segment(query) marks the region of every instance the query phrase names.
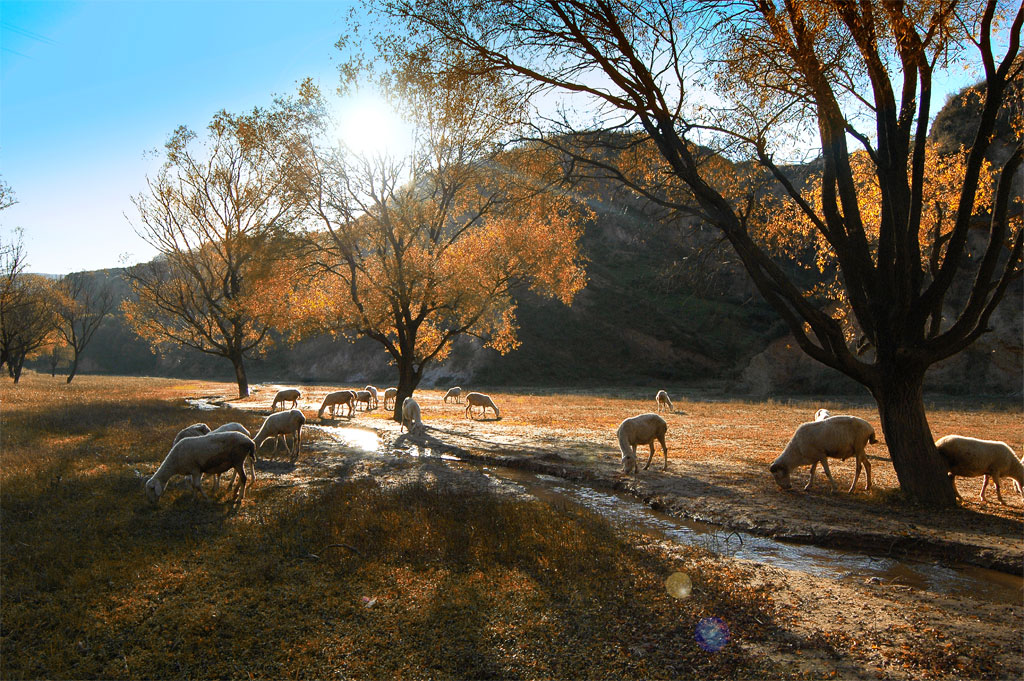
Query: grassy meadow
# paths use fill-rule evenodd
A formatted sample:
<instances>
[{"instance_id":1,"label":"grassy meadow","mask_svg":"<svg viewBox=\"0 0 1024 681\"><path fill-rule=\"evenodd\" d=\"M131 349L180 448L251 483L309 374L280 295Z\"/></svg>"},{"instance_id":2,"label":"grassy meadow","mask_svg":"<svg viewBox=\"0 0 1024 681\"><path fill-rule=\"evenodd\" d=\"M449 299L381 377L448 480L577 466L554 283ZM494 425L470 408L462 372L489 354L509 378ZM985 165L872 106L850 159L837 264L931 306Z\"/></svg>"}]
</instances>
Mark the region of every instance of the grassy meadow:
<instances>
[{"instance_id":1,"label":"grassy meadow","mask_svg":"<svg viewBox=\"0 0 1024 681\"><path fill-rule=\"evenodd\" d=\"M260 480L239 510L219 502L197 501L175 484L156 507L145 501L142 482L155 470L177 430L205 416L183 404L185 396L209 391L211 384L161 379L81 376L69 387L60 379L29 373L17 387L5 382L0 390L0 678L21 678L568 677L637 678L781 676L789 671L735 643L716 653L704 652L694 641L694 626L704 617L726 613L735 641L763 641L777 634L782 622L769 592L694 548L676 554L617 535L603 519L585 512L423 485L385 488L374 481L340 481L324 489L285 489ZM677 601L665 591L665 578L679 569L695 575L694 596ZM259 415L234 411L218 414L256 428Z\"/></svg>"}]
</instances>

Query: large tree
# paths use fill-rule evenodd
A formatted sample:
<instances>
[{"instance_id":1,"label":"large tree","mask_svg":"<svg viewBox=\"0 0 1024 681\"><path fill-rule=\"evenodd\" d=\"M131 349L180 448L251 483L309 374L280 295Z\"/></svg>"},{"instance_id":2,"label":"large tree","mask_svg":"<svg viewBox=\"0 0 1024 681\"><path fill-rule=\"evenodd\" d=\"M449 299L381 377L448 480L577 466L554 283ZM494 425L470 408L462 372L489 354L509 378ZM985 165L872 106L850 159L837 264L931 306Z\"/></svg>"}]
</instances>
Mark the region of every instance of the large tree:
<instances>
[{"instance_id":1,"label":"large tree","mask_svg":"<svg viewBox=\"0 0 1024 681\"><path fill-rule=\"evenodd\" d=\"M976 198L984 191L985 161L996 119L1011 84L1021 78L1020 36L1024 7L996 0L882 2L870 0L739 0L732 2L565 0L476 2L472 0L388 0L384 10L394 19L409 23L440 69L469 65L471 74L507 76L529 95L560 93L596 112L597 124L639 134L656 148L658 165L644 179L658 181L659 191L649 191L630 168L617 167L607 156L582 155L646 196L715 226L731 245L763 296L787 323L799 346L810 356L864 384L877 401L884 435L902 489L914 501L937 506L954 505L954 493L934 446L924 409L922 380L928 367L963 350L987 330L988 320L1021 268L1023 230L1011 220L1014 182L1024 153L1018 136L1006 161L991 171L996 180L990 210L980 226ZM926 139L937 75L967 63L982 71L981 112L955 188L955 211L939 246L923 258L922 233L928 154ZM814 227L837 269L843 304L811 295L762 239L766 206L781 192ZM712 159L723 156L756 167L776 183L772 197L721 179L721 166ZM782 164L811 145L823 168L813 202ZM857 163L865 163L877 192L874 210L866 210ZM560 115L563 133L580 116ZM856 325L861 343L851 342L849 324Z\"/></svg>"},{"instance_id":2,"label":"large tree","mask_svg":"<svg viewBox=\"0 0 1024 681\"><path fill-rule=\"evenodd\" d=\"M586 210L552 187L553 169L549 157L538 151L512 150L499 153L495 141L501 137L515 103L491 83L476 80L451 82L442 77L433 78L407 63L393 85L400 91L417 130L415 149L400 159L355 156L343 150L311 145L304 164L296 169L294 188L303 199L309 219L307 237L312 284L291 307L302 321L316 329L366 336L382 344L399 371L394 418L399 419L403 399L412 395L428 365L446 357L455 338L472 335L501 352L517 346L513 291L522 286L569 303L585 281L577 244Z\"/></svg>"},{"instance_id":3,"label":"large tree","mask_svg":"<svg viewBox=\"0 0 1024 681\"><path fill-rule=\"evenodd\" d=\"M103 273L78 272L69 274L59 281L56 287L57 299L56 303L57 331L70 353L69 372L66 380L69 384L76 375L81 355L106 317L114 311L116 304L115 297L109 281ZM55 345L51 352L51 366L55 367L59 353Z\"/></svg>"},{"instance_id":4,"label":"large tree","mask_svg":"<svg viewBox=\"0 0 1024 681\"><path fill-rule=\"evenodd\" d=\"M177 344L230 360L234 369L240 397L249 395L245 359L262 351L270 340L274 310L268 309L264 294L278 276L277 262L288 257L283 237L296 217L295 206L287 200L282 177L275 171L283 151L289 119L282 109L236 116L221 112L209 125L204 139L185 127L177 129L166 144L166 162L156 178L149 180L149 191L134 198L140 221L136 232L161 253L154 261L132 267L125 273L136 298L123 303L127 321L137 333L156 347ZM268 145L265 140L276 140L282 144Z\"/></svg>"}]
</instances>

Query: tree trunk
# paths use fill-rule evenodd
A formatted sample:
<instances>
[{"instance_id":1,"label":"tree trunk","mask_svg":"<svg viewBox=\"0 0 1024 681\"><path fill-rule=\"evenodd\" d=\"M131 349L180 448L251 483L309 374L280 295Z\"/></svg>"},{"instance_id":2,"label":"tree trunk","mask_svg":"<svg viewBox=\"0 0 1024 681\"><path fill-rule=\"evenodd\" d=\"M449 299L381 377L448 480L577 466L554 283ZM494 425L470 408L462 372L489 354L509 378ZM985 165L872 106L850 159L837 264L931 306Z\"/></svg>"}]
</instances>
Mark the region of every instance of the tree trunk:
<instances>
[{"instance_id":1,"label":"tree trunk","mask_svg":"<svg viewBox=\"0 0 1024 681\"><path fill-rule=\"evenodd\" d=\"M393 417L394 421L401 422L402 416L402 403L406 397L411 397L421 378L422 370L416 371L411 361L400 359L398 363L399 367L399 379Z\"/></svg>"},{"instance_id":2,"label":"tree trunk","mask_svg":"<svg viewBox=\"0 0 1024 681\"><path fill-rule=\"evenodd\" d=\"M237 385L238 385L239 398L244 398L249 396L249 387L243 359L240 355L229 357L235 369Z\"/></svg>"},{"instance_id":3,"label":"tree trunk","mask_svg":"<svg viewBox=\"0 0 1024 681\"><path fill-rule=\"evenodd\" d=\"M936 508L956 506L955 493L945 465L935 446L926 416L923 398L923 371L902 371L898 368L882 367L882 377L872 391L878 405L886 445L901 488L910 500L916 503Z\"/></svg>"},{"instance_id":4,"label":"tree trunk","mask_svg":"<svg viewBox=\"0 0 1024 681\"><path fill-rule=\"evenodd\" d=\"M78 361L79 360L77 351L75 352L70 367L68 376L66 380L66 384L70 384L75 376L77 371Z\"/></svg>"},{"instance_id":5,"label":"tree trunk","mask_svg":"<svg viewBox=\"0 0 1024 681\"><path fill-rule=\"evenodd\" d=\"M15 385L19 382L22 371L25 358L25 354L20 354L9 359L9 364L10 374Z\"/></svg>"}]
</instances>

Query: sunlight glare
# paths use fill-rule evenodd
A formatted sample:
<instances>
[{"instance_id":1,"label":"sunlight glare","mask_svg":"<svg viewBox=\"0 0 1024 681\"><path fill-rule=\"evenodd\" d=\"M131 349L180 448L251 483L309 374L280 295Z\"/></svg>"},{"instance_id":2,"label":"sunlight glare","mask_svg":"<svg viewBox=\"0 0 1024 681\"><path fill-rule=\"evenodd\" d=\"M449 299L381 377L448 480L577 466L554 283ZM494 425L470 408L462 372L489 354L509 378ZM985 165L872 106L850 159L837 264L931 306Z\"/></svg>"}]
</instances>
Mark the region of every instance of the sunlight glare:
<instances>
[{"instance_id":1,"label":"sunlight glare","mask_svg":"<svg viewBox=\"0 0 1024 681\"><path fill-rule=\"evenodd\" d=\"M399 158L407 154L411 147L411 129L383 99L379 97L363 96L347 100L339 107L336 115L337 125L337 140L353 153L369 158L384 156Z\"/></svg>"}]
</instances>

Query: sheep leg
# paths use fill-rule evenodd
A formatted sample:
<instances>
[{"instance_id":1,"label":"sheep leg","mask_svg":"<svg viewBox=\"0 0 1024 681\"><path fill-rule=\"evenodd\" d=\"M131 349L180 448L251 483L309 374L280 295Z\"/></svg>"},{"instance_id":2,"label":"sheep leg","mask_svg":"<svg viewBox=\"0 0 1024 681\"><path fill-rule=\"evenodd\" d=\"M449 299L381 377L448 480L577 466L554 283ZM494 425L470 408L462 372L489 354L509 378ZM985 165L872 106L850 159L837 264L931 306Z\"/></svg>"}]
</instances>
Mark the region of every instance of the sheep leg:
<instances>
[{"instance_id":1,"label":"sheep leg","mask_svg":"<svg viewBox=\"0 0 1024 681\"><path fill-rule=\"evenodd\" d=\"M652 459L655 452L655 447L653 439L649 444L650 450L649 458L644 467L644 471L648 469Z\"/></svg>"},{"instance_id":2,"label":"sheep leg","mask_svg":"<svg viewBox=\"0 0 1024 681\"><path fill-rule=\"evenodd\" d=\"M855 476L851 485L849 489L848 488L848 493L852 493L854 491L855 487L860 475L862 466L861 458L857 457L855 461Z\"/></svg>"},{"instance_id":3,"label":"sheep leg","mask_svg":"<svg viewBox=\"0 0 1024 681\"><path fill-rule=\"evenodd\" d=\"M815 473L818 464L817 460L812 463L810 473L809 480L803 489L806 491L810 488L813 482Z\"/></svg>"},{"instance_id":4,"label":"sheep leg","mask_svg":"<svg viewBox=\"0 0 1024 681\"><path fill-rule=\"evenodd\" d=\"M238 473L239 483L233 498L233 503L237 502L240 503L244 498L247 485L247 477L244 468L244 459L235 469Z\"/></svg>"},{"instance_id":5,"label":"sheep leg","mask_svg":"<svg viewBox=\"0 0 1024 681\"><path fill-rule=\"evenodd\" d=\"M191 481L193 489L193 499L196 495L195 492L198 491L203 497L205 499L209 500L209 498L201 486L202 472L197 470L191 474Z\"/></svg>"},{"instance_id":6,"label":"sheep leg","mask_svg":"<svg viewBox=\"0 0 1024 681\"><path fill-rule=\"evenodd\" d=\"M1006 505L1001 495L1001 477L997 474L992 477L994 478L997 492L997 498L1001 504Z\"/></svg>"},{"instance_id":7,"label":"sheep leg","mask_svg":"<svg viewBox=\"0 0 1024 681\"><path fill-rule=\"evenodd\" d=\"M985 502L985 498L984 495L990 479L987 473L984 478L983 485L981 491L980 497L982 502Z\"/></svg>"},{"instance_id":8,"label":"sheep leg","mask_svg":"<svg viewBox=\"0 0 1024 681\"><path fill-rule=\"evenodd\" d=\"M663 436L658 438L663 449L664 461L663 471L667 471L667 447ZM653 450L653 445L652 448Z\"/></svg>"},{"instance_id":9,"label":"sheep leg","mask_svg":"<svg viewBox=\"0 0 1024 681\"><path fill-rule=\"evenodd\" d=\"M822 469L829 481L830 485L830 491L834 493L836 486L833 478L831 475L829 467L827 462L827 458L821 458Z\"/></svg>"}]
</instances>

